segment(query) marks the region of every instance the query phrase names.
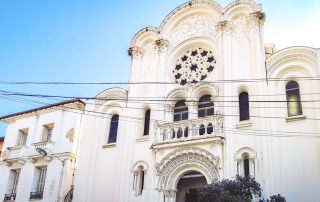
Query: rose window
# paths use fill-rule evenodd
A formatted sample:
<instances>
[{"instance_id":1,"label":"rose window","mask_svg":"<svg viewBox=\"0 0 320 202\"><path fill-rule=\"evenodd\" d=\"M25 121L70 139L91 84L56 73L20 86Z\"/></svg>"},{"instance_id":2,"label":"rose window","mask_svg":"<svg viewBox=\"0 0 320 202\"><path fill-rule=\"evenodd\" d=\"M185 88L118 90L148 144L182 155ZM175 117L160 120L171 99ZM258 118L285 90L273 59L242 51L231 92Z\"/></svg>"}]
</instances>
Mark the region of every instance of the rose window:
<instances>
[{"instance_id":1,"label":"rose window","mask_svg":"<svg viewBox=\"0 0 320 202\"><path fill-rule=\"evenodd\" d=\"M194 84L207 78L208 76L213 70L216 64L216 61L211 50L206 49L202 48L197 48L195 49L191 49L189 50L178 59L177 60L175 65L173 69L173 73L175 80L175 82L181 85L190 84L190 83L194 83Z\"/></svg>"}]
</instances>

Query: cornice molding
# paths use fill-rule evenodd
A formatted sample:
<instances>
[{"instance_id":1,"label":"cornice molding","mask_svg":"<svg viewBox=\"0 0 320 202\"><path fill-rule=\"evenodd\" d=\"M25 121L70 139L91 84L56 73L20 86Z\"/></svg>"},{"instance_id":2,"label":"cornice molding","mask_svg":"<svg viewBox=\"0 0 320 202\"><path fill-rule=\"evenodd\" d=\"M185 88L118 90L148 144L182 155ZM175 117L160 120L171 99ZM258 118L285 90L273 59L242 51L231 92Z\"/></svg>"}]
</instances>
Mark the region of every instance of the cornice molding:
<instances>
[{"instance_id":1,"label":"cornice molding","mask_svg":"<svg viewBox=\"0 0 320 202\"><path fill-rule=\"evenodd\" d=\"M83 112L85 106L82 102L78 101L76 101L76 102L64 104L46 108L32 111L15 115L0 120L7 124L11 124L18 120L19 120L32 117L38 117L44 114L47 114L53 112L60 111L64 111L68 112L73 111L79 111Z\"/></svg>"}]
</instances>

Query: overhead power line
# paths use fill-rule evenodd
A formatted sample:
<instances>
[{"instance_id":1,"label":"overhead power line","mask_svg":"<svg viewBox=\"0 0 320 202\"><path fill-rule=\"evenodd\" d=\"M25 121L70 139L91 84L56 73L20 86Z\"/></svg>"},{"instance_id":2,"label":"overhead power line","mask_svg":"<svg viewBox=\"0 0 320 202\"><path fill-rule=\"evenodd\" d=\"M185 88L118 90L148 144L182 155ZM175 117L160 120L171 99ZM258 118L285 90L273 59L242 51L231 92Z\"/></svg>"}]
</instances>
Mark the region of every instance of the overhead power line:
<instances>
[{"instance_id":1,"label":"overhead power line","mask_svg":"<svg viewBox=\"0 0 320 202\"><path fill-rule=\"evenodd\" d=\"M41 81L37 82L33 81L0 81L0 84L11 85L126 85L130 84L134 85L149 84L178 84L174 82L75 82L55 81L45 81L41 82ZM202 84L219 83L227 83L248 82L265 82L267 78L259 78L255 79L229 79L225 80L205 81L199 81L198 83ZM294 77L294 79L301 80L320 80L320 77ZM288 79L280 78L268 78L268 81L288 81L292 80L292 78Z\"/></svg>"},{"instance_id":2,"label":"overhead power line","mask_svg":"<svg viewBox=\"0 0 320 202\"><path fill-rule=\"evenodd\" d=\"M144 97L140 97L143 99L139 99L139 97L134 98L136 99L130 98L112 98L92 97L71 96L54 95L40 94L38 94L24 93L0 90L0 95L15 96L33 97L44 98L54 98L73 99L77 99L94 100L111 101L115 101L136 102L175 102L181 100L179 99L145 99ZM294 102L296 101L278 100L249 100L249 102L254 103L281 103ZM226 102L230 103L234 102L238 102L238 100L216 100L213 102L222 102L222 103ZM319 102L320 100L302 100L299 102ZM186 100L186 102L199 102L196 100Z\"/></svg>"},{"instance_id":3,"label":"overhead power line","mask_svg":"<svg viewBox=\"0 0 320 202\"><path fill-rule=\"evenodd\" d=\"M231 132L234 134L244 135L261 136L283 137L295 137L300 138L298 137L305 138L303 137L310 138L320 138L320 134L318 133L313 133L289 131L272 131L268 130L246 129L239 129L227 127L223 126L225 132ZM63 109L68 112L84 115L102 118L106 118L106 115L110 116L113 114L110 114L102 112L98 112L86 110L83 111L88 112L84 114L74 111L75 109L70 107L62 106ZM144 118L139 117L123 116L124 115L120 116L120 121L131 122L140 123L144 123ZM34 104L38 103L39 104L50 104L48 103L40 102L32 100L24 99L23 100L23 101L30 102ZM162 120L150 119L153 121L158 121L164 123L172 123L170 122L166 122ZM18 99L14 100L18 102L19 102ZM277 133L275 134L272 133Z\"/></svg>"}]
</instances>

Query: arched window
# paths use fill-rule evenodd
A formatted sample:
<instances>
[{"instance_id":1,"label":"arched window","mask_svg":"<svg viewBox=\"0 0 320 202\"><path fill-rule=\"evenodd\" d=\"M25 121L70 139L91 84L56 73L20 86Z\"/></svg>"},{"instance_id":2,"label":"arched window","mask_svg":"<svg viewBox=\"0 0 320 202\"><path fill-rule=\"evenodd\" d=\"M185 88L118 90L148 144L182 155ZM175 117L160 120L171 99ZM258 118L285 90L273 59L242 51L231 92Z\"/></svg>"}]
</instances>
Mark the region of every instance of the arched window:
<instances>
[{"instance_id":1,"label":"arched window","mask_svg":"<svg viewBox=\"0 0 320 202\"><path fill-rule=\"evenodd\" d=\"M205 117L209 116L214 115L214 105L211 99L211 95L206 95L202 96L199 100L198 109L198 117Z\"/></svg>"},{"instance_id":2,"label":"arched window","mask_svg":"<svg viewBox=\"0 0 320 202\"><path fill-rule=\"evenodd\" d=\"M174 121L176 121L187 120L188 118L188 107L186 105L185 100L181 100L179 101L175 104L174 111Z\"/></svg>"},{"instance_id":3,"label":"arched window","mask_svg":"<svg viewBox=\"0 0 320 202\"><path fill-rule=\"evenodd\" d=\"M248 120L250 119L249 108L249 97L247 92L243 92L239 94L239 107L240 121Z\"/></svg>"},{"instance_id":4,"label":"arched window","mask_svg":"<svg viewBox=\"0 0 320 202\"><path fill-rule=\"evenodd\" d=\"M149 135L150 118L150 112L151 112L149 108L148 110L146 110L145 114L144 127L144 131L143 135Z\"/></svg>"},{"instance_id":5,"label":"arched window","mask_svg":"<svg viewBox=\"0 0 320 202\"><path fill-rule=\"evenodd\" d=\"M146 179L148 167L148 164L145 162L143 161L139 161L135 163L133 167L133 190L135 191L135 195L141 195L146 188L147 188L146 183L147 183Z\"/></svg>"},{"instance_id":6,"label":"arched window","mask_svg":"<svg viewBox=\"0 0 320 202\"><path fill-rule=\"evenodd\" d=\"M111 118L110 127L109 134L108 143L115 143L117 139L118 124L119 120L119 115L115 115Z\"/></svg>"},{"instance_id":7,"label":"arched window","mask_svg":"<svg viewBox=\"0 0 320 202\"><path fill-rule=\"evenodd\" d=\"M299 86L297 82L295 81L289 81L286 85L286 90L287 104L288 114L289 118L291 116L302 115L302 110L300 96Z\"/></svg>"},{"instance_id":8,"label":"arched window","mask_svg":"<svg viewBox=\"0 0 320 202\"><path fill-rule=\"evenodd\" d=\"M248 147L244 147L237 151L236 155L237 167L237 174L245 177L250 176L251 176L255 177L255 162L256 156L254 150Z\"/></svg>"}]
</instances>

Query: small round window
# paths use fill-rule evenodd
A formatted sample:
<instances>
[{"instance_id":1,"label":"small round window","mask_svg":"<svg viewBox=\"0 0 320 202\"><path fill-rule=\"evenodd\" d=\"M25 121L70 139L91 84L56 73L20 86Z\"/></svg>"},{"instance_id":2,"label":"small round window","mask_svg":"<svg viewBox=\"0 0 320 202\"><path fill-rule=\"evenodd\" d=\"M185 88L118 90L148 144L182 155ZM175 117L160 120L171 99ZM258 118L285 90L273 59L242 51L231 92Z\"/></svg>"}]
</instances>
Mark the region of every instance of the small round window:
<instances>
[{"instance_id":1,"label":"small round window","mask_svg":"<svg viewBox=\"0 0 320 202\"><path fill-rule=\"evenodd\" d=\"M181 85L185 85L187 84L194 83L194 84L207 78L208 76L213 70L216 64L216 61L211 50L206 49L202 48L194 48L196 49L191 49L187 51L187 52L177 59L176 63L173 69L173 73L175 80L175 82Z\"/></svg>"}]
</instances>

